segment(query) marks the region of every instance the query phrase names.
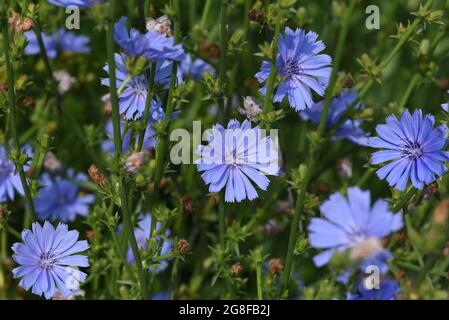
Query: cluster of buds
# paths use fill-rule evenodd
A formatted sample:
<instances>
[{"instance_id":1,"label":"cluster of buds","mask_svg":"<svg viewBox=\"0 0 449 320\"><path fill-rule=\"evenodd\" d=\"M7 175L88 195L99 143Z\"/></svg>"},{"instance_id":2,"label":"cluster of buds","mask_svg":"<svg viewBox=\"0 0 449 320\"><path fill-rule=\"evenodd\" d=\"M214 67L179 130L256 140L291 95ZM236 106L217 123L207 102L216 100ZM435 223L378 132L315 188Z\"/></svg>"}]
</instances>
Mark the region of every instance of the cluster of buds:
<instances>
[{"instance_id":1,"label":"cluster of buds","mask_svg":"<svg viewBox=\"0 0 449 320\"><path fill-rule=\"evenodd\" d=\"M100 187L104 187L106 183L106 178L103 174L97 167L95 164L91 164L88 170L88 173L90 178L96 185Z\"/></svg>"},{"instance_id":2,"label":"cluster of buds","mask_svg":"<svg viewBox=\"0 0 449 320\"><path fill-rule=\"evenodd\" d=\"M9 17L9 22L11 26L12 30L14 30L14 32L25 32L31 30L33 27L33 20L27 17L23 18L21 16L18 12L12 10L12 14L10 18Z\"/></svg>"},{"instance_id":3,"label":"cluster of buds","mask_svg":"<svg viewBox=\"0 0 449 320\"><path fill-rule=\"evenodd\" d=\"M172 24L169 18L165 15L155 19L151 18L147 18L146 25L146 27L148 31L153 30L158 32L168 37L172 35L172 30L171 26Z\"/></svg>"},{"instance_id":4,"label":"cluster of buds","mask_svg":"<svg viewBox=\"0 0 449 320\"><path fill-rule=\"evenodd\" d=\"M135 152L130 155L127 159L124 167L126 172L131 173L137 173L142 165L143 165L145 158L145 154L142 152Z\"/></svg>"},{"instance_id":5,"label":"cluster of buds","mask_svg":"<svg viewBox=\"0 0 449 320\"><path fill-rule=\"evenodd\" d=\"M273 276L277 274L280 274L284 268L284 264L282 260L280 259L271 259L269 262L269 266L268 268L269 274Z\"/></svg>"}]
</instances>

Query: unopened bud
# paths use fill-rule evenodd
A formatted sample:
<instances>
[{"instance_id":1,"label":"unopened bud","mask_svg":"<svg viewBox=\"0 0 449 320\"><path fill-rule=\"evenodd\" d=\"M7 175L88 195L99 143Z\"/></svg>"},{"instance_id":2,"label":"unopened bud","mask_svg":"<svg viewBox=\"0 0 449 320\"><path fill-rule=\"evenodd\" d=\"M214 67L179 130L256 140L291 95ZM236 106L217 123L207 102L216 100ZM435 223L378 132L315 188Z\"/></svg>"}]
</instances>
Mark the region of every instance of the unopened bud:
<instances>
[{"instance_id":1,"label":"unopened bud","mask_svg":"<svg viewBox=\"0 0 449 320\"><path fill-rule=\"evenodd\" d=\"M182 239L178 241L177 245L178 251L181 255L186 255L189 251L190 253L191 247L190 243L186 240L184 239Z\"/></svg>"},{"instance_id":2,"label":"unopened bud","mask_svg":"<svg viewBox=\"0 0 449 320\"><path fill-rule=\"evenodd\" d=\"M379 253L383 248L381 244L378 239L374 237L370 237L370 238L360 241L356 246L352 247L349 253L349 258L354 261L360 261L365 259L366 258L372 257Z\"/></svg>"},{"instance_id":3,"label":"unopened bud","mask_svg":"<svg viewBox=\"0 0 449 320\"><path fill-rule=\"evenodd\" d=\"M145 156L143 152L138 152L131 154L127 159L125 165L125 171L129 172L130 173L137 173L142 165L143 165L145 158Z\"/></svg>"},{"instance_id":4,"label":"unopened bud","mask_svg":"<svg viewBox=\"0 0 449 320\"><path fill-rule=\"evenodd\" d=\"M106 178L96 166L95 164L91 164L88 170L88 173L90 178L96 185L103 188L106 182Z\"/></svg>"},{"instance_id":5,"label":"unopened bud","mask_svg":"<svg viewBox=\"0 0 449 320\"><path fill-rule=\"evenodd\" d=\"M239 276L243 270L243 269L240 263L237 263L231 266L231 274L235 276Z\"/></svg>"},{"instance_id":6,"label":"unopened bud","mask_svg":"<svg viewBox=\"0 0 449 320\"><path fill-rule=\"evenodd\" d=\"M284 266L284 264L282 260L280 259L271 259L269 262L269 267L268 269L270 274L273 275L278 274L283 270Z\"/></svg>"},{"instance_id":7,"label":"unopened bud","mask_svg":"<svg viewBox=\"0 0 449 320\"><path fill-rule=\"evenodd\" d=\"M354 87L354 80L351 74L347 74L345 78L344 85L344 87L350 89Z\"/></svg>"},{"instance_id":8,"label":"unopened bud","mask_svg":"<svg viewBox=\"0 0 449 320\"><path fill-rule=\"evenodd\" d=\"M250 21L259 22L262 20L262 14L259 10L253 9L248 12L248 17Z\"/></svg>"}]
</instances>

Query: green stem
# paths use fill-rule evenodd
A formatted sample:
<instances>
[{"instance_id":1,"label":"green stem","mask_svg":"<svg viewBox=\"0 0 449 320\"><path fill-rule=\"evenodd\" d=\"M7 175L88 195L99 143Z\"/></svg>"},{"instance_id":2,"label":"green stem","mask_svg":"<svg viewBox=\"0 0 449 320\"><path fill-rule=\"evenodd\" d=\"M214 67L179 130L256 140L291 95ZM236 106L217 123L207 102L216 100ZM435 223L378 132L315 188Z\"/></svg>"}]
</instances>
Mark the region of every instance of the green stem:
<instances>
[{"instance_id":1,"label":"green stem","mask_svg":"<svg viewBox=\"0 0 449 320\"><path fill-rule=\"evenodd\" d=\"M408 192L403 193L399 199L397 204L393 207L393 212L397 212L403 208L414 195L416 193L416 189L412 186L411 185L407 191Z\"/></svg>"},{"instance_id":2,"label":"green stem","mask_svg":"<svg viewBox=\"0 0 449 320\"><path fill-rule=\"evenodd\" d=\"M112 109L113 131L115 150L115 159L118 170L120 167L120 162L122 146L120 131L120 123L118 101L118 96L116 86L115 64L114 53L113 23L114 19L116 0L109 0L109 15L107 23L107 33L106 37L107 45L107 54L108 58L111 102ZM146 279L141 257L138 248L133 228L128 206L128 197L123 179L119 174L118 176L119 192L123 217L123 221L131 248L135 259L140 283L140 287L143 299L148 299L148 292L146 284Z\"/></svg>"},{"instance_id":3,"label":"green stem","mask_svg":"<svg viewBox=\"0 0 449 320\"><path fill-rule=\"evenodd\" d=\"M281 25L282 9L279 9L276 19L275 34L274 41L272 47L272 54L270 71L268 80L264 104L264 111L269 113L272 109L273 99L274 83L276 78L277 70L276 64L278 51L278 46L280 30Z\"/></svg>"},{"instance_id":4,"label":"green stem","mask_svg":"<svg viewBox=\"0 0 449 320\"><path fill-rule=\"evenodd\" d=\"M220 44L219 69L219 81L223 91L220 101L220 111L224 119L225 112L224 107L225 109L225 105L226 79L226 67L227 45L227 3L228 0L221 0L220 21L220 34L219 38Z\"/></svg>"},{"instance_id":5,"label":"green stem","mask_svg":"<svg viewBox=\"0 0 449 320\"><path fill-rule=\"evenodd\" d=\"M138 11L139 21L140 31L143 32L146 30L146 26L145 9L145 0L138 0Z\"/></svg>"},{"instance_id":6,"label":"green stem","mask_svg":"<svg viewBox=\"0 0 449 320\"><path fill-rule=\"evenodd\" d=\"M40 25L40 22L38 22L35 28L35 32L40 50L40 52L45 64L46 70L48 76L51 81L54 81L54 78L51 65L49 59L43 40L42 33Z\"/></svg>"},{"instance_id":7,"label":"green stem","mask_svg":"<svg viewBox=\"0 0 449 320\"><path fill-rule=\"evenodd\" d=\"M10 50L9 43L9 38L8 25L6 17L1 17L2 32L3 38L3 48L5 56L5 60L7 72L8 94L9 113L10 127L12 135L14 146L20 153L20 146L17 127L16 114L15 85L14 87L14 73L13 68L10 57L9 50ZM17 167L22 185L24 190L25 194L26 201L28 206L28 210L26 210L25 217L31 213L34 218L36 216L35 211L34 205L30 189L28 183L26 179L25 173L22 165L18 165ZM29 227L26 224L25 227Z\"/></svg>"},{"instance_id":8,"label":"green stem","mask_svg":"<svg viewBox=\"0 0 449 320\"><path fill-rule=\"evenodd\" d=\"M129 74L128 74L124 81L120 84L120 86L117 91L117 95L120 96L123 92L126 87L126 86L132 78L133 77Z\"/></svg>"},{"instance_id":9,"label":"green stem","mask_svg":"<svg viewBox=\"0 0 449 320\"><path fill-rule=\"evenodd\" d=\"M418 83L421 78L421 75L418 73L416 73L413 77L408 86L403 96L398 109L402 111L405 107L410 97Z\"/></svg>"},{"instance_id":10,"label":"green stem","mask_svg":"<svg viewBox=\"0 0 449 320\"><path fill-rule=\"evenodd\" d=\"M212 0L206 0L206 1L203 12L201 20L201 28L204 29L208 19L210 11L211 3L212 5Z\"/></svg>"},{"instance_id":11,"label":"green stem","mask_svg":"<svg viewBox=\"0 0 449 320\"><path fill-rule=\"evenodd\" d=\"M299 219L303 212L303 207L306 193L314 167L316 160L318 146L312 146L310 152L310 156L307 163L307 168L305 176L298 191L293 220L291 226L286 257L285 269L282 276L281 289L281 295L288 288L293 262L293 254L299 226ZM342 56L346 38L348 31L353 11L355 7L357 0L351 0L350 5L346 13L346 18L339 34L334 62L328 88L327 89L322 113L317 133L317 142L321 139L324 131L333 91L337 77L338 70Z\"/></svg>"},{"instance_id":12,"label":"green stem","mask_svg":"<svg viewBox=\"0 0 449 320\"><path fill-rule=\"evenodd\" d=\"M262 283L263 285L262 276L262 264L260 263L258 263L256 267L257 286L257 294L258 300L263 300L263 288Z\"/></svg>"},{"instance_id":13,"label":"green stem","mask_svg":"<svg viewBox=\"0 0 449 320\"><path fill-rule=\"evenodd\" d=\"M142 117L141 129L138 142L137 152L138 152L142 151L143 143L147 125L150 112L154 83L154 81L156 70L156 63L152 63L150 72L150 76L149 81L147 93L146 102L143 118Z\"/></svg>"},{"instance_id":14,"label":"green stem","mask_svg":"<svg viewBox=\"0 0 449 320\"><path fill-rule=\"evenodd\" d=\"M224 251L225 249L225 244L226 224L226 220L224 195L220 194L218 194L218 206L219 226L219 235L220 245Z\"/></svg>"}]
</instances>

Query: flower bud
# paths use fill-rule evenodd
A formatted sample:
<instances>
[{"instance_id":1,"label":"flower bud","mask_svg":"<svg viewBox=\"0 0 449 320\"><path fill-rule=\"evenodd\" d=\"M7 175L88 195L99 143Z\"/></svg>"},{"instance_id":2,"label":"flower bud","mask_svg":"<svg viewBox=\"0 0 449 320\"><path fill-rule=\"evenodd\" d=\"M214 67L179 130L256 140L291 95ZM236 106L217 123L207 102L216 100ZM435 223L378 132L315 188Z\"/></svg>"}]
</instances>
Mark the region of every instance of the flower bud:
<instances>
[{"instance_id":1,"label":"flower bud","mask_svg":"<svg viewBox=\"0 0 449 320\"><path fill-rule=\"evenodd\" d=\"M184 214L191 214L193 211L193 203L192 198L190 195L186 194L182 197L183 209Z\"/></svg>"}]
</instances>

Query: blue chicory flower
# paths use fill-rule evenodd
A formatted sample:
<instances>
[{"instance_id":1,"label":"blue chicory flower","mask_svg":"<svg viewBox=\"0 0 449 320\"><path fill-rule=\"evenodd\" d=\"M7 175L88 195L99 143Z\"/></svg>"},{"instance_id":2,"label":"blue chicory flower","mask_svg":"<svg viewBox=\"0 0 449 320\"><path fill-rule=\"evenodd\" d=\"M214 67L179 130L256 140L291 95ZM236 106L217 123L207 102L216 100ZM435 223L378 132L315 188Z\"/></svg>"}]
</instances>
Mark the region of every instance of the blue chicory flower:
<instances>
[{"instance_id":1,"label":"blue chicory flower","mask_svg":"<svg viewBox=\"0 0 449 320\"><path fill-rule=\"evenodd\" d=\"M189 76L193 79L199 81L203 79L203 75L205 72L216 73L216 70L209 64L203 60L199 58L196 59L192 61L192 58L190 54L186 54L180 65L182 72L185 77Z\"/></svg>"},{"instance_id":2,"label":"blue chicory flower","mask_svg":"<svg viewBox=\"0 0 449 320\"><path fill-rule=\"evenodd\" d=\"M90 45L89 47L90 38L82 35L77 35L73 32L67 31L63 28L60 29L49 35L42 33L42 38L48 57L52 59L56 58L58 51L65 52L82 53L86 53L90 52ZM41 52L35 32L31 30L24 33L28 43L25 49L25 55L37 55Z\"/></svg>"},{"instance_id":3,"label":"blue chicory flower","mask_svg":"<svg viewBox=\"0 0 449 320\"><path fill-rule=\"evenodd\" d=\"M159 61L161 62L165 60L181 61L185 55L184 50L181 44L175 45L174 42L174 38L171 36L168 37L154 30L151 30L144 34L141 34L137 29L131 28L128 32L126 25L127 18L123 16L114 26L114 34L115 40L120 46L124 50L131 56L135 57L138 56L145 56L151 61Z\"/></svg>"},{"instance_id":4,"label":"blue chicory flower","mask_svg":"<svg viewBox=\"0 0 449 320\"><path fill-rule=\"evenodd\" d=\"M267 190L270 181L265 175L279 175L278 154L275 144L270 138L262 135L259 127L251 128L251 121L247 120L241 123L236 120L230 120L226 130L220 123L214 126L208 140L209 144L206 146L199 145L197 153L201 156L196 162L198 171L204 171L202 177L205 183L209 185L209 192L218 192L226 186L225 197L225 202L239 202L245 199L254 200L258 195L251 181L263 190Z\"/></svg>"},{"instance_id":5,"label":"blue chicory flower","mask_svg":"<svg viewBox=\"0 0 449 320\"><path fill-rule=\"evenodd\" d=\"M301 29L297 29L294 31L287 27L285 30L285 35L279 34L278 52L276 64L279 76L283 78L274 96L274 102L281 102L287 95L290 105L297 111L306 109L311 107L313 103L311 90L315 91L318 95L323 96L327 87L331 72L331 65L332 61L330 55L318 54L326 48L322 41L317 41L318 35L312 31L307 33ZM257 80L265 85L261 90L262 94L266 95L266 83L270 73L271 63L267 61L263 61L260 71L256 75Z\"/></svg>"},{"instance_id":6,"label":"blue chicory flower","mask_svg":"<svg viewBox=\"0 0 449 320\"><path fill-rule=\"evenodd\" d=\"M156 133L152 127L154 120L150 119L147 126L145 133L142 148L143 146L143 150L147 150L156 146ZM102 149L107 152L111 154L115 153L115 145L113 141L113 125L111 118L106 124L105 128L105 132L109 139L102 142ZM125 153L131 149L132 137L131 132L126 132L123 137L122 146L122 152ZM149 112L152 114L151 118L156 116L162 120L165 116L162 110L159 106L157 111ZM123 121L121 124L121 130L124 130L125 126ZM138 137L135 137L134 142L136 145L138 142ZM158 115L161 111L163 115Z\"/></svg>"},{"instance_id":7,"label":"blue chicory flower","mask_svg":"<svg viewBox=\"0 0 449 320\"><path fill-rule=\"evenodd\" d=\"M345 138L354 143L359 145L366 146L368 143L368 135L360 128L361 122L360 120L354 120L348 119L340 120L344 115L348 108L357 98L357 93L347 90L343 90L340 95L332 99L329 110L326 124L328 128L334 128L341 121L340 127L336 129L336 136ZM324 102L324 100L313 104L311 108L301 111L300 116L305 120L309 120L315 124L319 124L321 118ZM354 106L358 109L363 108L363 103L359 103Z\"/></svg>"},{"instance_id":8,"label":"blue chicory flower","mask_svg":"<svg viewBox=\"0 0 449 320\"><path fill-rule=\"evenodd\" d=\"M48 174L44 173L41 178L41 184L43 187L37 196L34 200L35 209L38 219L42 221L47 220L64 222L65 223L74 221L77 215L86 216L89 210L89 205L94 202L95 198L93 195L88 194L84 195L80 195L80 188L74 181L82 182L87 180L87 176L83 173L79 173L75 175L72 169L69 169L67 173L67 178L63 178L59 176L52 177Z\"/></svg>"},{"instance_id":9,"label":"blue chicory flower","mask_svg":"<svg viewBox=\"0 0 449 320\"><path fill-rule=\"evenodd\" d=\"M14 172L16 168L13 162L8 158L9 152L4 146L0 144L0 202L3 202L7 200L14 200L15 196L14 191L15 189L20 195L24 195L24 191L19 174ZM32 151L30 146L27 145L22 148L25 149L28 156L32 156ZM30 168L26 165L22 168L26 171Z\"/></svg>"},{"instance_id":10,"label":"blue chicory flower","mask_svg":"<svg viewBox=\"0 0 449 320\"><path fill-rule=\"evenodd\" d=\"M134 230L135 235L137 243L139 249L144 250L148 249L148 241L150 238L152 215L150 214L141 214L138 221L137 226ZM170 235L170 231L168 228L165 232L164 236L158 235L156 236L156 240L161 243L161 247L159 255L167 255L172 251L173 245L172 241L167 239ZM156 273L160 272L164 270L168 267L168 260L163 260L158 262L161 264L156 267ZM127 259L130 264L132 264L135 262L133 253L131 248L129 245L127 252ZM160 222L156 222L156 232L159 232L162 226ZM122 226L121 224L119 227L119 232L121 232Z\"/></svg>"},{"instance_id":11,"label":"blue chicory flower","mask_svg":"<svg viewBox=\"0 0 449 320\"><path fill-rule=\"evenodd\" d=\"M348 294L347 300L394 300L399 293L401 292L399 284L394 280L385 280L380 283L380 289L369 289L365 288L363 281L359 281L356 292Z\"/></svg>"},{"instance_id":12,"label":"blue chicory flower","mask_svg":"<svg viewBox=\"0 0 449 320\"><path fill-rule=\"evenodd\" d=\"M441 107L445 112L449 112L448 103L443 103L445 104L441 104ZM447 92L448 94L449 92L449 91Z\"/></svg>"},{"instance_id":13,"label":"blue chicory flower","mask_svg":"<svg viewBox=\"0 0 449 320\"><path fill-rule=\"evenodd\" d=\"M133 76L130 81L126 85L119 97L119 110L124 116L126 120L136 120L142 117L144 113L146 102L148 85L148 81L145 75ZM159 62L156 64L155 83L162 85L164 89L168 89L170 81L172 63L168 61L163 62ZM117 87L119 88L123 82L129 76L125 66L126 55L122 54L115 54ZM160 100L155 96L150 107L153 110L157 110L160 106ZM109 86L109 78L103 78L101 81L102 85ZM178 82L182 82L182 77L181 72L178 72ZM104 70L109 73L108 65L105 65Z\"/></svg>"},{"instance_id":14,"label":"blue chicory flower","mask_svg":"<svg viewBox=\"0 0 449 320\"><path fill-rule=\"evenodd\" d=\"M21 278L19 285L26 290L32 289L32 293L39 296L44 295L46 299L52 298L58 289L64 297L68 297L79 289L79 283L83 282L87 277L85 273L77 270L77 267L88 267L89 265L87 256L77 254L84 251L89 248L87 241L78 241L79 236L79 232L75 230L69 231L67 225L63 224L59 224L55 229L47 220L43 227L37 222L32 224L32 230L27 229L22 232L23 243L14 243L12 247L14 254L12 258L19 266L12 270L13 278Z\"/></svg>"},{"instance_id":15,"label":"blue chicory flower","mask_svg":"<svg viewBox=\"0 0 449 320\"><path fill-rule=\"evenodd\" d=\"M353 247L362 242L373 237L380 240L393 232L402 228L403 223L401 214L392 214L389 210L387 201L379 199L371 207L371 199L369 191L363 191L356 187L348 188L348 196L347 200L341 193L335 193L319 207L324 218L312 218L308 228L310 235L310 243L312 247L325 250L313 258L315 265L319 267L328 263L335 253L343 251Z\"/></svg>"},{"instance_id":16,"label":"blue chicory flower","mask_svg":"<svg viewBox=\"0 0 449 320\"><path fill-rule=\"evenodd\" d=\"M410 178L414 187L418 189L422 189L424 185L432 183L437 178L434 176L442 176L447 170L444 163L449 161L449 152L443 150L448 143L445 137L447 132L447 128L444 124L434 129L434 117L428 114L423 117L422 110L415 110L412 116L406 109L399 120L393 115L387 117L386 124L379 125L375 128L379 136L375 137L369 138L369 146L376 148L388 149L372 153L371 163L375 165L386 162L390 162L376 172L380 179L386 179L389 185L394 187L400 191L404 190Z\"/></svg>"},{"instance_id":17,"label":"blue chicory flower","mask_svg":"<svg viewBox=\"0 0 449 320\"><path fill-rule=\"evenodd\" d=\"M101 0L47 0L49 4L50 4L61 7L76 6L82 8L90 8L93 4L101 2Z\"/></svg>"}]
</instances>

